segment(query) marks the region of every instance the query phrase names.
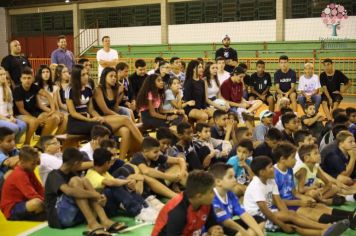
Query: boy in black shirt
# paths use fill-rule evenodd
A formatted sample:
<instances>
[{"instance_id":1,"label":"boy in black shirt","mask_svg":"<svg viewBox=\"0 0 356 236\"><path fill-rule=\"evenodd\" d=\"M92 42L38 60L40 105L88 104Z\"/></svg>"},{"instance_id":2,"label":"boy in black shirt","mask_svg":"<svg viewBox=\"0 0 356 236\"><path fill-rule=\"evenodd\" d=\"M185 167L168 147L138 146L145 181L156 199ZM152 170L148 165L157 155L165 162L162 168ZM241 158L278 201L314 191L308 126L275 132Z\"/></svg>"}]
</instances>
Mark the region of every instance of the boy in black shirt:
<instances>
[{"instance_id":1,"label":"boy in black shirt","mask_svg":"<svg viewBox=\"0 0 356 236\"><path fill-rule=\"evenodd\" d=\"M269 73L265 71L265 62L259 59L256 63L256 70L258 71L252 74L248 85L249 87L250 92L248 95L248 100L254 100L258 99L262 101L267 105L269 106L269 110L273 112L274 112L274 99L272 95L269 90L272 85L271 81L271 77Z\"/></svg>"},{"instance_id":2,"label":"boy in black shirt","mask_svg":"<svg viewBox=\"0 0 356 236\"><path fill-rule=\"evenodd\" d=\"M83 158L83 156L81 152L75 148L71 147L65 149L63 155L63 163L60 169L51 171L47 178L45 186L45 205L48 215L48 223L51 228L67 228L81 223L88 222L88 229L91 233L85 232L86 235L90 234L93 235L100 233L103 235L110 233L116 233L125 228L125 224L111 221L106 215L102 206L105 205L106 200L105 196L95 191L95 190L87 179L78 177L75 173L80 169ZM98 217L101 223L98 223L97 218Z\"/></svg>"},{"instance_id":3,"label":"boy in black shirt","mask_svg":"<svg viewBox=\"0 0 356 236\"><path fill-rule=\"evenodd\" d=\"M270 128L267 132L264 142L257 146L253 152L253 157L262 156L262 155L270 157L274 165L277 161L274 157L273 154L272 149L275 149L277 145L282 139L282 134L278 129L274 128Z\"/></svg>"},{"instance_id":4,"label":"boy in black shirt","mask_svg":"<svg viewBox=\"0 0 356 236\"><path fill-rule=\"evenodd\" d=\"M215 54L215 58L221 57L225 58L225 70L231 73L236 66L237 66L238 58L236 50L230 47L230 37L227 35L225 35L222 41L223 45L223 47L218 49Z\"/></svg>"},{"instance_id":5,"label":"boy in black shirt","mask_svg":"<svg viewBox=\"0 0 356 236\"><path fill-rule=\"evenodd\" d=\"M41 135L49 135L57 128L61 121L59 116L56 111L54 101L51 95L43 89L41 89L34 83L34 79L32 75L32 69L28 67L22 71L21 76L21 85L17 86L13 91L14 103L14 113L16 117L24 121L27 125L25 144L30 144L31 139L33 135L39 126L43 126L42 127ZM38 95L45 97L48 99L50 106L50 112L43 112L38 108L37 99Z\"/></svg>"},{"instance_id":6,"label":"boy in black shirt","mask_svg":"<svg viewBox=\"0 0 356 236\"><path fill-rule=\"evenodd\" d=\"M131 87L132 93L132 99L134 103L135 101L134 105L136 105L136 99L139 91L142 86L143 83L147 76L146 71L146 63L143 59L139 59L135 61L135 72L129 76L129 86Z\"/></svg>"},{"instance_id":7,"label":"boy in black shirt","mask_svg":"<svg viewBox=\"0 0 356 236\"><path fill-rule=\"evenodd\" d=\"M275 72L274 77L274 81L276 89L276 93L277 99L279 99L283 97L289 98L291 102L293 111L297 111L296 87L296 75L295 71L289 68L288 62L289 58L285 55L281 55L279 59L279 63L280 69Z\"/></svg>"},{"instance_id":8,"label":"boy in black shirt","mask_svg":"<svg viewBox=\"0 0 356 236\"><path fill-rule=\"evenodd\" d=\"M234 124L235 124L234 121L228 120L228 114L225 112L220 110L216 110L213 115L214 124L211 128L211 137L217 139L223 140L230 141L233 128Z\"/></svg>"},{"instance_id":9,"label":"boy in black shirt","mask_svg":"<svg viewBox=\"0 0 356 236\"><path fill-rule=\"evenodd\" d=\"M351 86L351 81L340 71L334 69L333 65L333 61L330 59L325 59L323 62L324 67L324 71L320 75L320 83L323 89L322 98L322 106L326 115L328 120L332 120L331 114L332 110L337 108L343 99L342 94L346 92Z\"/></svg>"},{"instance_id":10,"label":"boy in black shirt","mask_svg":"<svg viewBox=\"0 0 356 236\"><path fill-rule=\"evenodd\" d=\"M322 122L324 118L323 117L320 113L316 113L314 104L310 103L311 104L307 104L306 107L305 112L306 114L301 117L302 126L305 128L307 128L315 138L318 138L324 128L323 122Z\"/></svg>"}]
</instances>

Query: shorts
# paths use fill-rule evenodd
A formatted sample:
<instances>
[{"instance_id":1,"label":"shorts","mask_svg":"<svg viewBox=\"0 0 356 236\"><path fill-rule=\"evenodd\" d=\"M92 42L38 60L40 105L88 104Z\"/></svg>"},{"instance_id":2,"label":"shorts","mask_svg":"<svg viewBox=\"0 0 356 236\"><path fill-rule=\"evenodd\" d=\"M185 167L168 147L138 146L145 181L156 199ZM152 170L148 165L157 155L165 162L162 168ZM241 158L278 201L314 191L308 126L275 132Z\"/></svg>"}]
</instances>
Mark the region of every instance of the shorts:
<instances>
[{"instance_id":1,"label":"shorts","mask_svg":"<svg viewBox=\"0 0 356 236\"><path fill-rule=\"evenodd\" d=\"M12 209L11 208L10 216L8 219L8 220L13 221L42 221L46 220L46 216L45 212L39 214L35 214L31 212L28 212L26 208L26 201L22 201L14 205Z\"/></svg>"},{"instance_id":2,"label":"shorts","mask_svg":"<svg viewBox=\"0 0 356 236\"><path fill-rule=\"evenodd\" d=\"M334 104L336 102L341 103L342 99L343 101L343 96L340 94L338 94L330 93L330 95ZM323 93L322 92L321 99L322 97L322 102L324 101L328 103L329 103L328 100L327 96ZM331 105L333 104L329 104L327 105Z\"/></svg>"},{"instance_id":3,"label":"shorts","mask_svg":"<svg viewBox=\"0 0 356 236\"><path fill-rule=\"evenodd\" d=\"M232 235L230 236L235 236L238 231L233 230L229 228L224 227L224 231L225 235L229 236ZM238 220L233 220L240 225L245 229L249 229L249 226L241 219L236 219ZM253 216L253 217L257 223L258 224L263 223L261 222L265 222L265 219L260 216L256 215L257 216Z\"/></svg>"},{"instance_id":4,"label":"shorts","mask_svg":"<svg viewBox=\"0 0 356 236\"><path fill-rule=\"evenodd\" d=\"M273 96L269 91L266 95L266 100L264 101L259 98L256 94L250 93L248 95L248 100L250 97L254 97L254 100L261 100L264 104L268 105L267 98L269 97L273 97Z\"/></svg>"},{"instance_id":5,"label":"shorts","mask_svg":"<svg viewBox=\"0 0 356 236\"><path fill-rule=\"evenodd\" d=\"M265 228L267 231L274 232L278 231L280 228L280 227L270 220L268 219L267 218L261 211L260 213L255 216L259 216L261 217L266 221L265 226ZM274 208L270 209L270 211L274 213L274 212L278 212L278 209Z\"/></svg>"},{"instance_id":6,"label":"shorts","mask_svg":"<svg viewBox=\"0 0 356 236\"><path fill-rule=\"evenodd\" d=\"M278 94L276 91L274 95L275 101L278 101ZM292 93L293 95L293 93L297 95L296 92L294 92L290 93L288 96L288 99L291 99L290 95L291 96Z\"/></svg>"},{"instance_id":7,"label":"shorts","mask_svg":"<svg viewBox=\"0 0 356 236\"><path fill-rule=\"evenodd\" d=\"M57 198L56 206L57 214L59 222L63 228L65 228L77 225L85 222L85 219L82 213L79 208L76 204L74 199L64 194L63 194Z\"/></svg>"}]
</instances>

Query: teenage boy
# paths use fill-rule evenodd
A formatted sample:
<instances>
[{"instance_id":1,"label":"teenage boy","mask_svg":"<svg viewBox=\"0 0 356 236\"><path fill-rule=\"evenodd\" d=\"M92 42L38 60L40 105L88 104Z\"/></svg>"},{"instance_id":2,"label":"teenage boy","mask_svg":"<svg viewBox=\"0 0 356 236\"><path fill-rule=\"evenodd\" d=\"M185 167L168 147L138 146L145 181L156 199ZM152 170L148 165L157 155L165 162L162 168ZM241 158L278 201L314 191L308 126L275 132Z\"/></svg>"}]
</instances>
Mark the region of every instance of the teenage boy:
<instances>
[{"instance_id":1,"label":"teenage boy","mask_svg":"<svg viewBox=\"0 0 356 236\"><path fill-rule=\"evenodd\" d=\"M319 137L321 133L324 128L323 121L324 117L319 113L315 110L315 106L312 104L307 104L303 107L305 107L304 111L305 113L306 114L301 117L301 121L303 128L310 130L310 131L315 138Z\"/></svg>"},{"instance_id":2,"label":"teenage boy","mask_svg":"<svg viewBox=\"0 0 356 236\"><path fill-rule=\"evenodd\" d=\"M146 71L146 63L143 59L139 59L135 61L135 72L129 76L129 86L131 86L131 88L133 95L132 100L133 98L134 105L136 105L136 98L140 89L141 88L143 83L147 76Z\"/></svg>"},{"instance_id":3,"label":"teenage boy","mask_svg":"<svg viewBox=\"0 0 356 236\"><path fill-rule=\"evenodd\" d=\"M213 176L209 173L200 170L196 170L189 173L187 181L186 189L168 202L160 212L151 235L156 236L189 235L202 235L203 227L208 230L215 225L217 225L211 204L214 197L214 193L213 189L215 181Z\"/></svg>"},{"instance_id":4,"label":"teenage boy","mask_svg":"<svg viewBox=\"0 0 356 236\"><path fill-rule=\"evenodd\" d=\"M91 140L87 143L83 145L80 149L80 151L85 152L90 160L93 161L93 156L94 150L100 146L101 141L108 139L110 138L111 132L107 127L101 125L97 125L93 127L91 131Z\"/></svg>"},{"instance_id":5,"label":"teenage boy","mask_svg":"<svg viewBox=\"0 0 356 236\"><path fill-rule=\"evenodd\" d=\"M279 63L280 69L277 70L274 75L274 83L276 88L276 92L277 98L278 100L282 98L283 97L289 98L291 102L293 110L293 111L297 112L297 103L295 87L296 83L296 72L293 70L289 68L288 62L289 58L285 55L283 55L279 57Z\"/></svg>"},{"instance_id":6,"label":"teenage boy","mask_svg":"<svg viewBox=\"0 0 356 236\"><path fill-rule=\"evenodd\" d=\"M155 73L155 72L159 67L160 62L164 61L165 60L161 57L155 57L154 61L153 68L147 72L147 75L150 75Z\"/></svg>"},{"instance_id":7,"label":"teenage boy","mask_svg":"<svg viewBox=\"0 0 356 236\"><path fill-rule=\"evenodd\" d=\"M254 158L251 164L251 168L255 175L253 179L247 188L244 198L244 206L247 212L253 216L258 215L267 220L265 227L268 231L275 231L281 228L284 232L289 233L295 232L302 235L339 235L349 227L349 221L347 220L341 221L333 225L319 224L306 219L300 216L295 211L290 211L282 200L279 194L278 187L274 179L274 168L272 164L271 159L265 156L261 156Z\"/></svg>"},{"instance_id":8,"label":"teenage boy","mask_svg":"<svg viewBox=\"0 0 356 236\"><path fill-rule=\"evenodd\" d=\"M221 140L230 141L232 133L233 128L235 124L232 120L228 120L228 114L225 112L220 110L216 110L213 114L214 125L211 128L211 136L212 138Z\"/></svg>"},{"instance_id":9,"label":"teenage boy","mask_svg":"<svg viewBox=\"0 0 356 236\"><path fill-rule=\"evenodd\" d=\"M299 103L302 107L304 111L307 109L306 106L309 102L315 104L315 110L318 114L321 101L321 95L319 94L319 90L321 87L318 76L313 73L314 71L314 67L312 63L306 63L304 66L304 75L303 75L299 78L298 93L299 93L298 100Z\"/></svg>"},{"instance_id":10,"label":"teenage boy","mask_svg":"<svg viewBox=\"0 0 356 236\"><path fill-rule=\"evenodd\" d=\"M45 210L43 201L44 199L44 190L41 184L35 175L34 171L39 162L39 154L37 150L29 146L25 146L20 150L19 157L19 162L18 164L5 180L3 186L0 207L2 212L8 220L16 220L41 221L45 220L45 214L43 214Z\"/></svg>"},{"instance_id":11,"label":"teenage boy","mask_svg":"<svg viewBox=\"0 0 356 236\"><path fill-rule=\"evenodd\" d=\"M265 110L261 112L259 116L260 120L261 123L255 127L253 135L253 139L256 141L263 142L265 138L265 136L269 128L270 129L272 126L272 121L273 115L274 113L269 110Z\"/></svg>"},{"instance_id":12,"label":"teenage boy","mask_svg":"<svg viewBox=\"0 0 356 236\"><path fill-rule=\"evenodd\" d=\"M142 153L135 153L130 163L137 166L141 174L148 177L154 181L157 185L151 190L168 198L172 198L176 196L176 193L164 186L160 181L167 181L167 183L179 183L183 184L185 175L181 174L185 171L185 165L183 170L181 170L184 159L183 158L181 162L179 158L168 157L160 154L160 143L155 139L151 137L147 137L143 139L142 148ZM179 167L175 168L167 169L167 165L176 165ZM160 187L163 185L164 187Z\"/></svg>"},{"instance_id":13,"label":"teenage boy","mask_svg":"<svg viewBox=\"0 0 356 236\"><path fill-rule=\"evenodd\" d=\"M270 157L273 163L276 163L276 161L273 156L272 151L276 146L282 139L282 134L278 129L274 128L270 128L267 132L267 133L265 137L265 141L256 147L253 153L253 157L256 157L262 155Z\"/></svg>"},{"instance_id":14,"label":"teenage boy","mask_svg":"<svg viewBox=\"0 0 356 236\"><path fill-rule=\"evenodd\" d=\"M231 111L237 114L239 118L239 121L243 121L242 114L246 112L251 113L259 108L262 104L260 100L246 101L243 97L243 78L245 77L245 73L242 67L236 67L231 74L231 77L227 80L220 86L220 90L222 98L226 100L229 103Z\"/></svg>"},{"instance_id":15,"label":"teenage boy","mask_svg":"<svg viewBox=\"0 0 356 236\"><path fill-rule=\"evenodd\" d=\"M258 216L253 217L246 212L240 204L239 200L233 192L236 183L235 174L233 169L230 165L222 163L216 163L210 168L209 172L214 176L215 180L215 186L214 190L215 196L212 203L214 209L214 213L217 222L221 224L224 228L225 234L234 236L238 232L242 235L255 235L264 236L264 220L262 217ZM237 220L232 220L234 216L238 216L241 218Z\"/></svg>"},{"instance_id":16,"label":"teenage boy","mask_svg":"<svg viewBox=\"0 0 356 236\"><path fill-rule=\"evenodd\" d=\"M258 60L256 63L256 72L252 74L249 82L249 86L248 91L250 91L248 94L248 100L254 100L258 99L262 101L267 105L268 105L270 111L274 113L274 98L272 94L270 92L270 87L272 87L271 77L269 73L265 71L265 62L262 60Z\"/></svg>"},{"instance_id":17,"label":"teenage boy","mask_svg":"<svg viewBox=\"0 0 356 236\"><path fill-rule=\"evenodd\" d=\"M136 110L136 108L135 104L132 99L133 99L133 93L132 88L129 84L128 75L129 69L129 65L123 62L121 62L116 65L116 69L118 82L119 86L120 84L118 98L120 108L123 107L125 107L131 109L131 112ZM121 110L121 108L119 111L120 114Z\"/></svg>"},{"instance_id":18,"label":"teenage boy","mask_svg":"<svg viewBox=\"0 0 356 236\"><path fill-rule=\"evenodd\" d=\"M110 48L110 37L108 36L103 36L102 38L102 42L103 48L97 51L96 57L98 64L98 78L100 78L102 72L105 67L115 67L118 62L118 54L117 50Z\"/></svg>"},{"instance_id":19,"label":"teenage boy","mask_svg":"<svg viewBox=\"0 0 356 236\"><path fill-rule=\"evenodd\" d=\"M298 118L296 114L292 112L288 112L283 115L282 114L281 121L284 128L284 129L282 132L283 139L288 141L293 144L295 144L293 136L296 131L299 130L299 123Z\"/></svg>"},{"instance_id":20,"label":"teenage boy","mask_svg":"<svg viewBox=\"0 0 356 236\"><path fill-rule=\"evenodd\" d=\"M44 90L39 88L35 83L34 85L34 79L32 73L32 68L26 67L22 72L20 79L22 84L18 86L13 90L14 104L14 114L20 119L24 121L27 125L25 144L30 144L31 139L33 135L39 126L43 126L42 127L41 135L46 135L50 134L57 128L60 123L60 117L56 114L56 110L53 98L49 93ZM50 106L50 110L47 112L42 112L37 106L37 96L42 96L47 98L49 102Z\"/></svg>"},{"instance_id":21,"label":"teenage boy","mask_svg":"<svg viewBox=\"0 0 356 236\"><path fill-rule=\"evenodd\" d=\"M322 204L317 204L315 200L299 193L296 190L293 173L293 167L296 161L295 158L296 148L291 144L287 142L279 144L275 150L274 154L278 162L274 166L275 179L281 198L287 206L289 210L292 210L305 217L315 222L321 223L323 224L332 223L340 220L349 219L351 228L355 227L356 219L356 214L354 217L352 212L335 209L328 207ZM307 146L311 147L314 145L303 145L302 149Z\"/></svg>"},{"instance_id":22,"label":"teenage boy","mask_svg":"<svg viewBox=\"0 0 356 236\"><path fill-rule=\"evenodd\" d=\"M333 61L328 58L323 61L324 68L324 72L320 73L320 83L323 89L322 98L322 106L328 120L332 120L331 114L334 109L338 108L340 104L343 99L343 94L352 86L351 82L347 76L346 76L339 70L334 69Z\"/></svg>"},{"instance_id":23,"label":"teenage boy","mask_svg":"<svg viewBox=\"0 0 356 236\"><path fill-rule=\"evenodd\" d=\"M63 152L63 164L59 169L51 171L48 175L45 187L45 206L47 211L49 227L62 229L74 226L82 223L87 222L88 232L83 232L87 235L112 235L108 233L116 233L126 226L121 223L111 221L107 216L102 206L105 205L106 200L105 196L97 192L86 178L81 178L75 175L80 169L84 156L77 148L69 147ZM100 223L96 220L99 219Z\"/></svg>"},{"instance_id":24,"label":"teenage boy","mask_svg":"<svg viewBox=\"0 0 356 236\"><path fill-rule=\"evenodd\" d=\"M178 57L172 57L170 60L170 65L171 71L169 73L171 80L173 77L177 77L180 81L182 85L183 84L185 80L185 75L182 71L181 73L181 59Z\"/></svg>"},{"instance_id":25,"label":"teenage boy","mask_svg":"<svg viewBox=\"0 0 356 236\"><path fill-rule=\"evenodd\" d=\"M19 151L16 147L15 138L15 132L10 129L6 127L0 127L0 193L1 191L1 186L3 181L10 173L12 169L16 166L19 161L19 156L18 158Z\"/></svg>"}]
</instances>

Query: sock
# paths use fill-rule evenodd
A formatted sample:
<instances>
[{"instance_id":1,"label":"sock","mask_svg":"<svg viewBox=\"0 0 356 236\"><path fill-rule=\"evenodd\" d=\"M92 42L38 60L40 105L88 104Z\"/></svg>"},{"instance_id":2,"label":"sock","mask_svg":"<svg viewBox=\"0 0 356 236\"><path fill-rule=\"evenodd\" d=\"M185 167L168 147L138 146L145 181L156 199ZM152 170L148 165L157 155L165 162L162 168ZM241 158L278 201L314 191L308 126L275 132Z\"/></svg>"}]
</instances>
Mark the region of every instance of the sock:
<instances>
[{"instance_id":1,"label":"sock","mask_svg":"<svg viewBox=\"0 0 356 236\"><path fill-rule=\"evenodd\" d=\"M321 215L318 221L320 223L328 224L329 223L333 223L344 219L348 219L348 215L340 216L336 215L332 215L324 214L322 215Z\"/></svg>"},{"instance_id":2,"label":"sock","mask_svg":"<svg viewBox=\"0 0 356 236\"><path fill-rule=\"evenodd\" d=\"M353 212L337 209L333 208L335 209L333 209L331 214L335 216L344 216L344 218L346 218L352 215L353 213Z\"/></svg>"},{"instance_id":3,"label":"sock","mask_svg":"<svg viewBox=\"0 0 356 236\"><path fill-rule=\"evenodd\" d=\"M345 197L346 201L351 202L355 202L355 194L353 195L348 195Z\"/></svg>"}]
</instances>

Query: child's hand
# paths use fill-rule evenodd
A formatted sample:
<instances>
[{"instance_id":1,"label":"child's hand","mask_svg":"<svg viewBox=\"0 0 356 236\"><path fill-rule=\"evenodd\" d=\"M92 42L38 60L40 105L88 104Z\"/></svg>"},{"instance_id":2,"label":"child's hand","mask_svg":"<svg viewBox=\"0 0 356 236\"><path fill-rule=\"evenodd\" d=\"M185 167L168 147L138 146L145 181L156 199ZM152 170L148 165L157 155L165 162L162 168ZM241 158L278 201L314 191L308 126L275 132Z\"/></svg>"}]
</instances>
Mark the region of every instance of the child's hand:
<instances>
[{"instance_id":1,"label":"child's hand","mask_svg":"<svg viewBox=\"0 0 356 236\"><path fill-rule=\"evenodd\" d=\"M170 174L167 179L168 179L168 181L174 182L178 182L180 179L180 174Z\"/></svg>"},{"instance_id":2,"label":"child's hand","mask_svg":"<svg viewBox=\"0 0 356 236\"><path fill-rule=\"evenodd\" d=\"M105 195L103 194L101 194L99 199L98 200L98 204L102 206L103 207L106 205L107 199Z\"/></svg>"},{"instance_id":3,"label":"child's hand","mask_svg":"<svg viewBox=\"0 0 356 236\"><path fill-rule=\"evenodd\" d=\"M304 207L311 207L311 208L315 207L316 203L315 200L301 200L301 206Z\"/></svg>"},{"instance_id":4,"label":"child's hand","mask_svg":"<svg viewBox=\"0 0 356 236\"><path fill-rule=\"evenodd\" d=\"M9 168L13 168L17 165L19 161L19 157L17 156L13 156L15 157L10 157L4 160L3 164L4 166L8 166Z\"/></svg>"},{"instance_id":5,"label":"child's hand","mask_svg":"<svg viewBox=\"0 0 356 236\"><path fill-rule=\"evenodd\" d=\"M136 181L133 179L128 179L128 181L127 186L130 190L135 191L136 187Z\"/></svg>"},{"instance_id":6,"label":"child's hand","mask_svg":"<svg viewBox=\"0 0 356 236\"><path fill-rule=\"evenodd\" d=\"M295 232L293 225L289 224L282 223L284 224L280 225L280 226L285 233L291 233Z\"/></svg>"},{"instance_id":7,"label":"child's hand","mask_svg":"<svg viewBox=\"0 0 356 236\"><path fill-rule=\"evenodd\" d=\"M223 157L227 156L228 154L229 153L225 150L221 151L220 155Z\"/></svg>"},{"instance_id":8,"label":"child's hand","mask_svg":"<svg viewBox=\"0 0 356 236\"><path fill-rule=\"evenodd\" d=\"M226 130L230 130L231 131L234 126L235 122L234 120L227 120L226 123Z\"/></svg>"},{"instance_id":9,"label":"child's hand","mask_svg":"<svg viewBox=\"0 0 356 236\"><path fill-rule=\"evenodd\" d=\"M195 101L193 100L191 100L186 103L188 106L194 106L195 105Z\"/></svg>"}]
</instances>

